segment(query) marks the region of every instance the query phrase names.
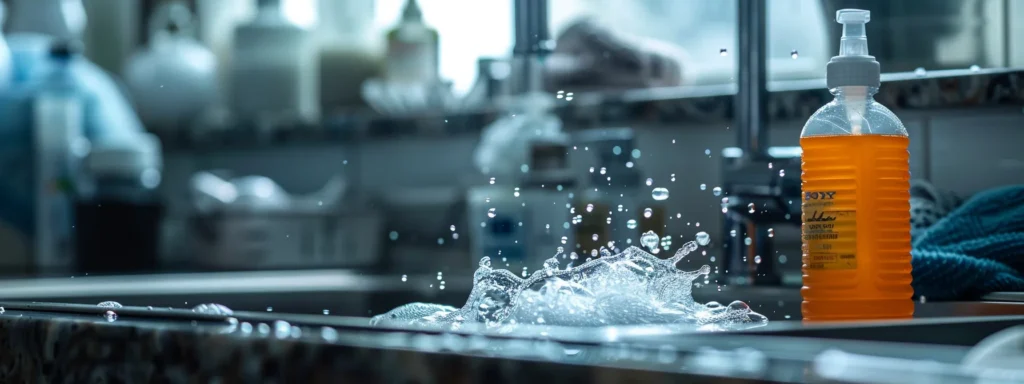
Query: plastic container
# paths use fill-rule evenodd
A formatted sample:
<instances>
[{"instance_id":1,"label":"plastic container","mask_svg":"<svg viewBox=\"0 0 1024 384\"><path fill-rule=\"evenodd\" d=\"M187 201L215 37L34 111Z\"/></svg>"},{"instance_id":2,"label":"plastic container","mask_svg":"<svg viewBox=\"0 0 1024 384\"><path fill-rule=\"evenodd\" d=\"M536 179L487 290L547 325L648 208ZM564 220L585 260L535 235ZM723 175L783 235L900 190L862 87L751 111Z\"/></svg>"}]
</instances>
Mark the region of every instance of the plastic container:
<instances>
[{"instance_id":1,"label":"plastic container","mask_svg":"<svg viewBox=\"0 0 1024 384\"><path fill-rule=\"evenodd\" d=\"M79 44L62 42L52 45L50 56L54 67L44 85L32 102L32 177L35 194L32 233L34 248L34 263L37 272L52 272L65 271L71 267L73 251L73 202L78 181L76 177L81 160L88 150L88 141L85 135L85 107L90 99L78 89L71 65L79 57L81 50Z\"/></svg>"},{"instance_id":2,"label":"plastic container","mask_svg":"<svg viewBox=\"0 0 1024 384\"><path fill-rule=\"evenodd\" d=\"M908 134L903 124L891 111L872 100L880 85L879 65L868 52L864 25L871 19L868 11L848 9L837 11L837 21L845 26L839 53L827 66L827 85L836 98L813 114L801 132L802 161L803 319L807 321L833 321L911 318L914 311L912 296Z\"/></svg>"},{"instance_id":3,"label":"plastic container","mask_svg":"<svg viewBox=\"0 0 1024 384\"><path fill-rule=\"evenodd\" d=\"M9 18L7 29L9 34L24 33L42 34L63 40L76 40L81 39L87 23L87 19L85 9L81 0L13 0L9 1L14 17Z\"/></svg>"},{"instance_id":4,"label":"plastic container","mask_svg":"<svg viewBox=\"0 0 1024 384\"><path fill-rule=\"evenodd\" d=\"M83 164L78 200L75 211L76 229L75 244L77 269L79 273L104 274L155 272L159 266L159 235L163 206L158 190L161 181L162 159L160 144L157 138L148 134L141 134L133 140L122 140L96 143Z\"/></svg>"},{"instance_id":5,"label":"plastic container","mask_svg":"<svg viewBox=\"0 0 1024 384\"><path fill-rule=\"evenodd\" d=\"M217 101L217 59L211 51L190 36L192 15L187 6L179 1L163 3L150 20L151 39L149 45L129 59L125 71L126 84L138 110L140 117L149 129L165 130L186 127L198 119L201 113Z\"/></svg>"},{"instance_id":6,"label":"plastic container","mask_svg":"<svg viewBox=\"0 0 1024 384\"><path fill-rule=\"evenodd\" d=\"M319 70L314 37L310 31L288 20L283 13L281 0L258 0L258 10L253 20L238 27L235 31L231 73L230 104L234 113L241 119L278 118L304 120L316 120L319 114Z\"/></svg>"},{"instance_id":7,"label":"plastic container","mask_svg":"<svg viewBox=\"0 0 1024 384\"><path fill-rule=\"evenodd\" d=\"M385 80L398 83L431 84L439 81L439 36L436 30L431 28L424 23L421 10L416 0L407 0L405 5L400 23L387 33L387 46L385 70Z\"/></svg>"},{"instance_id":8,"label":"plastic container","mask_svg":"<svg viewBox=\"0 0 1024 384\"><path fill-rule=\"evenodd\" d=\"M3 89L9 86L12 80L13 74L13 67L10 49L7 44L2 31L3 27L3 22L6 15L6 9L2 2L0 5L0 89Z\"/></svg>"}]
</instances>

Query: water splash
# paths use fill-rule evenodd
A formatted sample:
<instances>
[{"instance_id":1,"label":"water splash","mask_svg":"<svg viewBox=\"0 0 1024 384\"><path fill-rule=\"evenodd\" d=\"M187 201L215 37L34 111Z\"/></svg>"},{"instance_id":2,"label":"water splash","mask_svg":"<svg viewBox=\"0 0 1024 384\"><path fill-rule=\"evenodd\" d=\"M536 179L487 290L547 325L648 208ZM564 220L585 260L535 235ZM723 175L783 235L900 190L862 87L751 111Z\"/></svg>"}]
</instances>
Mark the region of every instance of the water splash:
<instances>
[{"instance_id":1,"label":"water splash","mask_svg":"<svg viewBox=\"0 0 1024 384\"><path fill-rule=\"evenodd\" d=\"M198 313L216 315L232 315L233 311L229 308L223 305L214 303L203 303L205 304L200 304L192 308L192 311Z\"/></svg>"},{"instance_id":2,"label":"water splash","mask_svg":"<svg viewBox=\"0 0 1024 384\"><path fill-rule=\"evenodd\" d=\"M491 269L489 257L482 259L474 275L474 284L466 304L461 308L425 303L413 303L401 306L370 320L370 325L461 328L464 323L480 323L491 329L510 331L520 324L570 326L576 327L650 324L687 325L699 330L727 330L753 328L767 324L767 318L751 310L745 303L737 301L725 306L715 302L704 304L696 303L691 294L695 280L702 277L706 280L711 268L707 264L695 271L681 271L676 266L685 256L698 248L697 242L691 241L684 244L671 258L661 259L636 247L630 247L615 255L602 251L602 256L579 265L562 268L557 256L545 261L542 268L523 279L507 269Z\"/></svg>"},{"instance_id":3,"label":"water splash","mask_svg":"<svg viewBox=\"0 0 1024 384\"><path fill-rule=\"evenodd\" d=\"M97 304L98 307L111 308L122 308L123 306L119 303L115 301L104 301Z\"/></svg>"}]
</instances>

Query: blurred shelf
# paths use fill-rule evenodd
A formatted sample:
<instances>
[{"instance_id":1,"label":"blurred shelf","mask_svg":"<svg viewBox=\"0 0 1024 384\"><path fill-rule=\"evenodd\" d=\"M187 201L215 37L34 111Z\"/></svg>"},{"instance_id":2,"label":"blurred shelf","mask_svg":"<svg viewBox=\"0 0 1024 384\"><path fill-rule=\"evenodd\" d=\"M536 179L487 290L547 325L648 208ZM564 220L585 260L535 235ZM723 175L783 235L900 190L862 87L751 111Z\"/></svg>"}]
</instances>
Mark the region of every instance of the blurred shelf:
<instances>
[{"instance_id":1,"label":"blurred shelf","mask_svg":"<svg viewBox=\"0 0 1024 384\"><path fill-rule=\"evenodd\" d=\"M355 112L332 115L316 123L275 122L271 123L238 122L169 132L153 132L161 137L166 151L202 151L232 149L274 148L292 145L333 145L405 138L428 139L477 134L501 112L495 107L487 107L453 114L426 114L390 117L368 112ZM556 112L561 116L566 127L571 130L613 126L644 125L666 125L684 123L716 123L729 124L733 120L735 85L718 85L575 94L572 101L558 98ZM884 85L876 97L878 101L897 112L1024 106L1024 69L966 69L935 71L924 73L897 73L883 75ZM824 79L769 83L768 121L804 119L833 98L824 87Z\"/></svg>"}]
</instances>

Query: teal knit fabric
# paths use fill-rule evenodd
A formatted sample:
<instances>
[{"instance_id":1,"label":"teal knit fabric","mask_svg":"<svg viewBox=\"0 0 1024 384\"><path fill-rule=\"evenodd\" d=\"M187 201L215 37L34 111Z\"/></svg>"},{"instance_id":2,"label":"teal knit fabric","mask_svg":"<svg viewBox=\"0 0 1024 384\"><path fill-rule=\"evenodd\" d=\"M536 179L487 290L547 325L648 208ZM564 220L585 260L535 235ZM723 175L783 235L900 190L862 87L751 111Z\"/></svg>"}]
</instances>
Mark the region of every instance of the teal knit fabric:
<instances>
[{"instance_id":1,"label":"teal knit fabric","mask_svg":"<svg viewBox=\"0 0 1024 384\"><path fill-rule=\"evenodd\" d=\"M931 299L947 300L977 297L994 291L1024 291L1024 212L1024 185L1016 185L989 190L976 195L926 229L914 234L912 256L914 294Z\"/></svg>"}]
</instances>

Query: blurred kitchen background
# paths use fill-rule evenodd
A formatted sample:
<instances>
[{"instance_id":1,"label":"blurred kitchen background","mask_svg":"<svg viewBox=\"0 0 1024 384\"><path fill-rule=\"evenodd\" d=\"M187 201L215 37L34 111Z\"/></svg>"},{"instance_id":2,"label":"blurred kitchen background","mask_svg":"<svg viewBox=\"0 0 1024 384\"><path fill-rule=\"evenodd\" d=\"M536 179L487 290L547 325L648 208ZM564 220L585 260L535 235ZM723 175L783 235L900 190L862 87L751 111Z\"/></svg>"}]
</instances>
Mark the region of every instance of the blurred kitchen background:
<instances>
[{"instance_id":1,"label":"blurred kitchen background","mask_svg":"<svg viewBox=\"0 0 1024 384\"><path fill-rule=\"evenodd\" d=\"M738 284L799 286L799 206L788 201L799 194L798 134L809 114L829 100L823 82L825 65L836 52L840 29L834 21L835 10L852 7L871 10L870 48L899 95L879 100L894 109L910 130L912 176L963 197L991 187L1024 182L1024 97L1016 70L1024 63L1024 2L1011 0L771 0L754 7L732 0L5 0L4 42L0 55L3 183L0 198L0 274L13 278L247 271L342 271L352 276L371 276L431 294L451 293L455 304L464 297L477 261L484 256L517 272L536 269L562 247L566 261L597 256L600 247L636 245L643 230L661 235L657 249L670 254L701 231L710 235L710 246L688 257L688 266L713 265L712 287ZM969 85L1000 97L959 97ZM295 278L261 284L298 284L313 275L291 272Z\"/></svg>"}]
</instances>

